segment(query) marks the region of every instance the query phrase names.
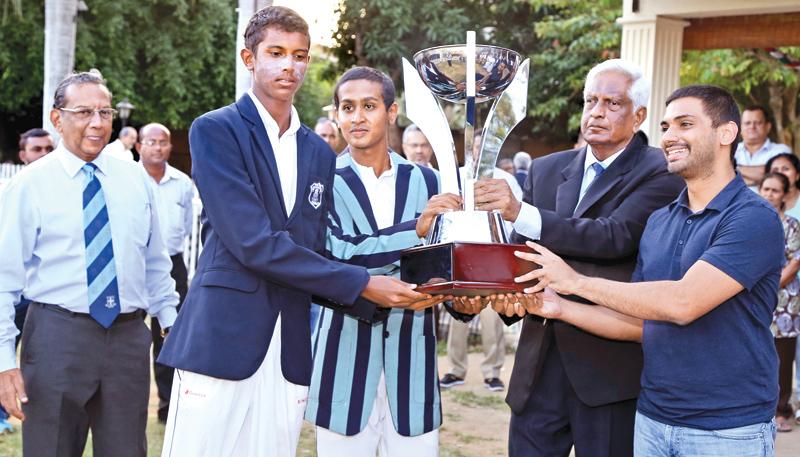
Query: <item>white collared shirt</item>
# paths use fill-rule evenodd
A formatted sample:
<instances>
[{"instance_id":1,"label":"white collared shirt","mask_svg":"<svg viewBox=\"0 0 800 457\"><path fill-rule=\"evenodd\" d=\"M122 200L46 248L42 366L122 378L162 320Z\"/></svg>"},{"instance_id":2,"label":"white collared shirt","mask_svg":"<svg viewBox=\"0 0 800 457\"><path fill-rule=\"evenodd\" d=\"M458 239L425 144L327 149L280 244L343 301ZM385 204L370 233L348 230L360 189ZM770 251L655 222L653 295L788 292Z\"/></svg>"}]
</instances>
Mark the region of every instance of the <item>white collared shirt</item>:
<instances>
[{"instance_id":1,"label":"white collared shirt","mask_svg":"<svg viewBox=\"0 0 800 457\"><path fill-rule=\"evenodd\" d=\"M368 166L362 166L353 158L360 179L365 188L374 214L378 229L382 229L394 225L394 221L396 190L396 166L390 161L391 168L383 172L380 176L376 176L372 167Z\"/></svg>"},{"instance_id":2,"label":"white collared shirt","mask_svg":"<svg viewBox=\"0 0 800 457\"><path fill-rule=\"evenodd\" d=\"M283 135L279 136L280 129L277 123L260 101L256 97L250 88L248 93L255 105L264 126L273 149L278 171L281 188L288 218L291 214L296 200L297 186L297 147L296 134L301 125L296 109L292 106L291 120L290 125Z\"/></svg>"},{"instance_id":3,"label":"white collared shirt","mask_svg":"<svg viewBox=\"0 0 800 457\"><path fill-rule=\"evenodd\" d=\"M132 152L126 148L124 144L120 139L116 139L116 140L110 143L103 149L102 154L108 155L119 159L128 161L132 162L134 161Z\"/></svg>"},{"instance_id":4,"label":"white collared shirt","mask_svg":"<svg viewBox=\"0 0 800 457\"><path fill-rule=\"evenodd\" d=\"M18 331L14 324L14 305L18 303L22 294L33 301L58 305L73 312L89 313L82 201L86 176L82 169L86 162L70 152L61 143L53 152L26 167L11 180L0 196L0 323L0 372L15 367L15 337ZM110 222L116 272L122 313L130 313L142 308L158 318L164 327L170 327L174 321L179 298L170 274L172 266L161 237L151 188L146 174L138 165L101 154L92 162L98 167L95 174L102 185Z\"/></svg>"},{"instance_id":5,"label":"white collared shirt","mask_svg":"<svg viewBox=\"0 0 800 457\"><path fill-rule=\"evenodd\" d=\"M166 244L168 255L173 256L183 252L186 239L191 235L192 223L192 202L194 195L194 188L191 179L184 173L166 163L165 173L160 182L156 182L154 178L150 177L150 182L153 187L156 207L161 228L162 238Z\"/></svg>"},{"instance_id":6,"label":"white collared shirt","mask_svg":"<svg viewBox=\"0 0 800 457\"><path fill-rule=\"evenodd\" d=\"M516 220L513 224L514 230L518 233L533 240L538 240L541 238L542 226L542 221L541 214L537 208L525 202L522 202L520 211ZM594 170L591 166L597 161L606 169L618 158L625 148L618 151L602 161L598 161L593 152L590 145L586 145L586 157L584 163L584 169L577 206L585 195L588 189L594 180L596 174Z\"/></svg>"},{"instance_id":7,"label":"white collared shirt","mask_svg":"<svg viewBox=\"0 0 800 457\"><path fill-rule=\"evenodd\" d=\"M748 166L762 166L766 164L768 160L776 155L783 153L791 153L790 149L787 145L779 143L773 143L767 138L765 142L753 155L746 148L743 142L739 143L735 154L735 158L737 165Z\"/></svg>"}]
</instances>

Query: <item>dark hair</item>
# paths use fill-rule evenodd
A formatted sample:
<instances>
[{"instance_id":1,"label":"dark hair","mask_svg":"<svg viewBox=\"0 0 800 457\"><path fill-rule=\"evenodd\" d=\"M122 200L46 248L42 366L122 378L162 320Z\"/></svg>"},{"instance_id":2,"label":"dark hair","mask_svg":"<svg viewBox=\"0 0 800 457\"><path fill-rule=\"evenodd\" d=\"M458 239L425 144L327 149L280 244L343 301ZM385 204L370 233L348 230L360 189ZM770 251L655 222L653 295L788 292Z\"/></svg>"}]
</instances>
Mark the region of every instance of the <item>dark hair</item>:
<instances>
[{"instance_id":1,"label":"dark hair","mask_svg":"<svg viewBox=\"0 0 800 457\"><path fill-rule=\"evenodd\" d=\"M24 150L27 144L28 138L46 137L51 136L49 132L43 129L39 128L34 128L26 131L20 135L19 146L20 151Z\"/></svg>"},{"instance_id":2,"label":"dark hair","mask_svg":"<svg viewBox=\"0 0 800 457\"><path fill-rule=\"evenodd\" d=\"M339 104L339 100L338 91L341 85L348 81L365 80L375 82L381 84L381 95L385 106L387 110L395 102L395 86L391 79L384 73L374 68L361 66L351 68L340 77L334 88L333 99L334 105L338 110Z\"/></svg>"},{"instance_id":3,"label":"dark hair","mask_svg":"<svg viewBox=\"0 0 800 457\"><path fill-rule=\"evenodd\" d=\"M794 184L800 190L800 159L793 154L789 153L781 153L772 157L767 161L765 165L764 170L765 175L771 173L771 169L774 161L780 158L783 158L789 161L794 168L798 176L798 178Z\"/></svg>"},{"instance_id":4,"label":"dark hair","mask_svg":"<svg viewBox=\"0 0 800 457\"><path fill-rule=\"evenodd\" d=\"M244 33L244 43L246 48L255 52L258 45L263 39L266 29L273 28L286 32L291 32L301 33L307 36L310 44L310 36L307 22L298 14L293 10L289 8L280 6L268 6L256 12L251 18Z\"/></svg>"},{"instance_id":5,"label":"dark hair","mask_svg":"<svg viewBox=\"0 0 800 457\"><path fill-rule=\"evenodd\" d=\"M63 108L66 104L66 97L65 93L68 87L73 85L94 84L102 86L108 91L108 87L106 86L106 82L97 70L87 72L73 73L64 78L58 85L55 91L53 104L53 108ZM109 96L111 93L109 90Z\"/></svg>"},{"instance_id":6,"label":"dark hair","mask_svg":"<svg viewBox=\"0 0 800 457\"><path fill-rule=\"evenodd\" d=\"M744 108L743 112L746 111L761 111L763 115L765 122L770 123L771 123L771 117L770 113L768 109L761 105L748 105L748 106Z\"/></svg>"},{"instance_id":7,"label":"dark hair","mask_svg":"<svg viewBox=\"0 0 800 457\"><path fill-rule=\"evenodd\" d=\"M734 156L739 142L741 128L741 121L739 109L733 96L726 90L716 86L710 85L690 85L675 90L666 100L665 107L675 100L683 98L698 98L702 103L704 113L711 118L712 123L712 127L716 128L725 123L730 122L734 122L737 128L737 132L736 137L730 146L731 148L730 152L731 162L735 168L736 164Z\"/></svg>"},{"instance_id":8,"label":"dark hair","mask_svg":"<svg viewBox=\"0 0 800 457\"><path fill-rule=\"evenodd\" d=\"M777 172L770 172L766 173L759 183L758 187L759 191L767 179L773 178L777 179L781 182L783 189L784 194L788 193L790 184L788 178L784 174ZM785 206L785 202L781 202L781 210L783 210Z\"/></svg>"}]
</instances>

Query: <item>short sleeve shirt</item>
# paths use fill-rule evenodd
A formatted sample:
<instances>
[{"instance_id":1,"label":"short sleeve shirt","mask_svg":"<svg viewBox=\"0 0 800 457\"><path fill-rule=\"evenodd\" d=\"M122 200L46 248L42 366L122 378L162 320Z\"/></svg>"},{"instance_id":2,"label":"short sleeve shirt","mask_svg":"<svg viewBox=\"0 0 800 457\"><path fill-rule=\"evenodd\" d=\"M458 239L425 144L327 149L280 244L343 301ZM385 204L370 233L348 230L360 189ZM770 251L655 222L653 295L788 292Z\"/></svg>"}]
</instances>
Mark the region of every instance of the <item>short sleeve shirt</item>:
<instances>
[{"instance_id":1,"label":"short sleeve shirt","mask_svg":"<svg viewBox=\"0 0 800 457\"><path fill-rule=\"evenodd\" d=\"M775 413L778 393L777 374L777 358L770 326L777 299L778 286L784 253L783 227L777 213L762 198L751 192L738 174L703 210L695 213L689 209L686 189L675 202L651 214L641 241L638 264L633 281L679 280L699 260L709 263L739 283L744 289L703 316L684 326L662 321L645 321L643 333L644 366L638 408L642 414L665 424L709 430L732 428L771 420Z\"/></svg>"}]
</instances>

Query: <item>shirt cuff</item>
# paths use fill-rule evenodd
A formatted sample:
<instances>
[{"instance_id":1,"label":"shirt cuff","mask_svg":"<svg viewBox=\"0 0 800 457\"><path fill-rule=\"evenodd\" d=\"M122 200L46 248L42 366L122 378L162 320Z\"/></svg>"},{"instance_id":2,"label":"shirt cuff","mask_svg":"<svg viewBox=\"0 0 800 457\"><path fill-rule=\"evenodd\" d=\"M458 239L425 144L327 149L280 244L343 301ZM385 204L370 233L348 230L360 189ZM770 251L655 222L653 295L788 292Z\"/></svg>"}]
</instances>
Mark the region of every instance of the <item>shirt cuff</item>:
<instances>
[{"instance_id":1,"label":"shirt cuff","mask_svg":"<svg viewBox=\"0 0 800 457\"><path fill-rule=\"evenodd\" d=\"M177 316L177 312L175 307L171 306L166 306L157 313L157 317L159 324L161 328L168 328L172 326Z\"/></svg>"},{"instance_id":2,"label":"shirt cuff","mask_svg":"<svg viewBox=\"0 0 800 457\"><path fill-rule=\"evenodd\" d=\"M15 342L13 338L9 341L4 341L0 342L0 372L6 371L12 369L17 368L16 355Z\"/></svg>"},{"instance_id":3,"label":"shirt cuff","mask_svg":"<svg viewBox=\"0 0 800 457\"><path fill-rule=\"evenodd\" d=\"M524 202L522 202L520 211L516 220L513 224L514 230L519 234L533 240L538 240L541 238L542 222L541 214L536 207Z\"/></svg>"}]
</instances>

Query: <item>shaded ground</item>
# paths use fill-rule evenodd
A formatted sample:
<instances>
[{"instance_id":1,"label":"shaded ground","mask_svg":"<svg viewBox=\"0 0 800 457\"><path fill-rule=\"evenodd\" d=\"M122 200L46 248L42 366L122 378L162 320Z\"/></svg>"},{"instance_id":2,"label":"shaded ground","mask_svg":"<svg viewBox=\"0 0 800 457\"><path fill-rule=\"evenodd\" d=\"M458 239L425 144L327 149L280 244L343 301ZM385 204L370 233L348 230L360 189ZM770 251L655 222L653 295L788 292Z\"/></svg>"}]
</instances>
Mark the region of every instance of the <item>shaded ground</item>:
<instances>
[{"instance_id":1,"label":"shaded ground","mask_svg":"<svg viewBox=\"0 0 800 457\"><path fill-rule=\"evenodd\" d=\"M493 393L483 387L479 366L482 354L470 353L470 371L465 385L442 391L444 424L440 432L440 457L486 457L507 455L507 437L509 410L504 401L505 392ZM155 419L156 395L152 390L148 428L148 438L149 456L160 456L160 452L164 429ZM792 433L780 433L777 438L776 457L800 457L800 425ZM18 421L11 420L18 431L14 434L0 436L0 457L21 457L21 435ZM302 432L300 445L297 453L297 457L316 457L313 428L306 423ZM513 362L513 356L508 355L501 377L507 384ZM449 367L446 357L442 356L439 360L440 373L446 373ZM84 456L91 457L90 444Z\"/></svg>"}]
</instances>

